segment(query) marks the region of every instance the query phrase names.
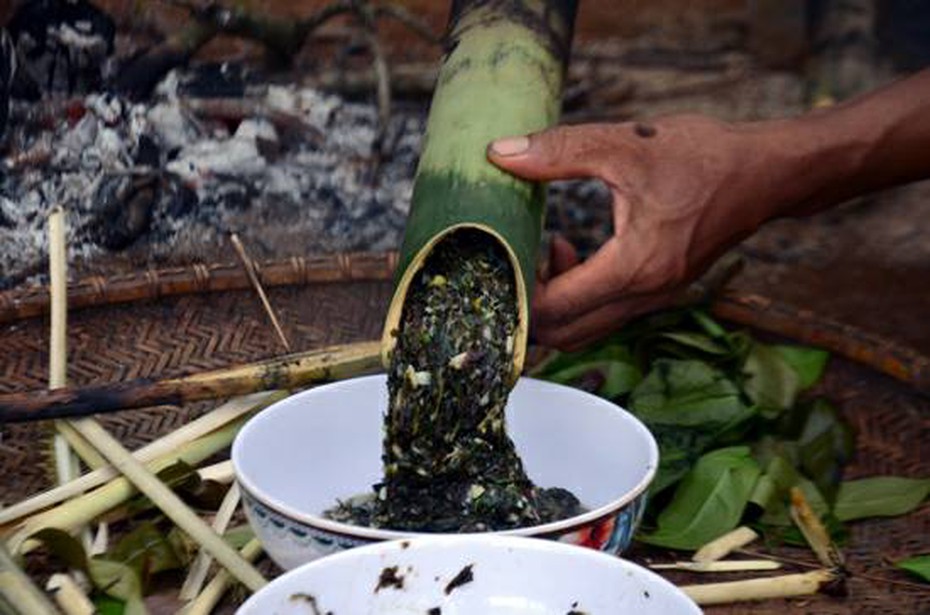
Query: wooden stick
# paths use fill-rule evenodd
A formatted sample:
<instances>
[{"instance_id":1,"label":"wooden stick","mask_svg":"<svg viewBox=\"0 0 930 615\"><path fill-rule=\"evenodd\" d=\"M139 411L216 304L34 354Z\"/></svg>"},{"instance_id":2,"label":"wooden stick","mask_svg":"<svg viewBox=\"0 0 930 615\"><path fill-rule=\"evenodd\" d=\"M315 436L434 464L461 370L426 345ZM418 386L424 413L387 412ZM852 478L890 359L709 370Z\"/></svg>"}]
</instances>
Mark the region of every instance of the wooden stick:
<instances>
[{"instance_id":1,"label":"wooden stick","mask_svg":"<svg viewBox=\"0 0 930 615\"><path fill-rule=\"evenodd\" d=\"M842 581L842 577L833 570L822 569L809 572L738 581L680 586L680 589L701 606L748 601L754 601L812 595L822 591L831 591L833 585Z\"/></svg>"},{"instance_id":2,"label":"wooden stick","mask_svg":"<svg viewBox=\"0 0 930 615\"><path fill-rule=\"evenodd\" d=\"M291 346L282 328L260 281L256 275L252 259L248 255L240 239L236 233L230 234L230 240L250 280L255 291L256 291L277 335L286 351L291 352Z\"/></svg>"},{"instance_id":3,"label":"wooden stick","mask_svg":"<svg viewBox=\"0 0 930 615\"><path fill-rule=\"evenodd\" d=\"M134 451L133 455L142 463L149 463L177 451L182 447L223 427L246 414L261 409L285 396L284 392L264 392L233 399L162 437ZM112 466L107 465L80 477L67 484L56 487L0 510L0 527L7 525L27 516L94 489L119 476L119 472Z\"/></svg>"},{"instance_id":4,"label":"wooden stick","mask_svg":"<svg viewBox=\"0 0 930 615\"><path fill-rule=\"evenodd\" d=\"M0 396L0 423L33 421L52 418L71 417L158 405L178 405L193 401L226 397L274 389L291 389L377 371L381 368L380 342L364 342L325 348L281 357L261 362L179 378L160 381L137 380L107 385L4 395Z\"/></svg>"}]
</instances>

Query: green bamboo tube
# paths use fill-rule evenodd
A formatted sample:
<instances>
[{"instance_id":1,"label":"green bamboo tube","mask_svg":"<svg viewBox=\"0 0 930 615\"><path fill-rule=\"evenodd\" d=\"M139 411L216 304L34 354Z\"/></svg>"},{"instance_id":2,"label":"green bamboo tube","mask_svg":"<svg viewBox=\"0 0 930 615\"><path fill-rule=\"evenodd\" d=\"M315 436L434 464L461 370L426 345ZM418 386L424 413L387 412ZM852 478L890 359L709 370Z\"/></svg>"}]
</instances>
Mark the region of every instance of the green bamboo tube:
<instances>
[{"instance_id":1,"label":"green bamboo tube","mask_svg":"<svg viewBox=\"0 0 930 615\"><path fill-rule=\"evenodd\" d=\"M545 186L518 179L497 169L486 160L486 147L493 139L535 132L553 125L559 117L562 87L577 5L576 0L455 0L452 6L444 56L431 106L422 153L415 180L410 211L382 339L382 361L388 366L410 284L436 245L455 230L472 227L487 233L505 248L516 277L518 321L514 347L512 379L520 376L525 359L529 325L529 307L545 210Z\"/></svg>"}]
</instances>

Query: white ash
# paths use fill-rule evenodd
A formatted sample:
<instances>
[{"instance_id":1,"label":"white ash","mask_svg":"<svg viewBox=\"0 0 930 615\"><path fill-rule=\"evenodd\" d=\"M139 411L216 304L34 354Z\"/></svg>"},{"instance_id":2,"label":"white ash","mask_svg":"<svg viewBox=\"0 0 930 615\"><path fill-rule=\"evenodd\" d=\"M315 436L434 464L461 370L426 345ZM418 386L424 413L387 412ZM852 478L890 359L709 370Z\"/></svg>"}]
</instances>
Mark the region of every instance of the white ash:
<instances>
[{"instance_id":1,"label":"white ash","mask_svg":"<svg viewBox=\"0 0 930 615\"><path fill-rule=\"evenodd\" d=\"M107 260L107 226L121 215L112 209L116 193L100 191L124 188L121 175L158 186L148 221L125 250L130 257L147 263L218 260L215 255L228 246L228 233L237 231L257 258L273 258L332 251L397 249L407 213L425 119L425 110L395 110L390 129L392 154L379 160L372 146L376 133L376 110L373 105L344 102L342 98L295 86L251 86L244 102L253 103L257 113L234 126L193 116L177 94L178 76L172 72L148 103L132 104L109 95L89 95L83 100L83 117L62 117L53 129L39 130L34 126L13 126L5 163L43 140L50 145L51 160L42 167L22 166L0 177L0 289L26 281L43 281L47 261L46 216L52 205L62 205L68 213L69 255L73 265ZM284 112L299 126L271 123Z\"/></svg>"}]
</instances>

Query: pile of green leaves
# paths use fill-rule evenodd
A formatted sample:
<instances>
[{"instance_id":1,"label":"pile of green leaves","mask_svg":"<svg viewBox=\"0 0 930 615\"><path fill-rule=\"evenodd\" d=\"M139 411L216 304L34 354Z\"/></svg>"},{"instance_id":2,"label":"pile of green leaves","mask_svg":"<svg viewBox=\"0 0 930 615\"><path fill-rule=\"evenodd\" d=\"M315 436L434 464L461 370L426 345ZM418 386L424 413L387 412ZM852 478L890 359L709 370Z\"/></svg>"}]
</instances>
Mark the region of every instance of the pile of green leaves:
<instances>
[{"instance_id":1,"label":"pile of green leaves","mask_svg":"<svg viewBox=\"0 0 930 615\"><path fill-rule=\"evenodd\" d=\"M616 335L583 352L553 354L532 371L536 377L587 389L628 409L647 425L660 445L660 466L652 487L646 519L637 538L642 542L674 549L696 549L741 524L751 524L772 539L795 543L803 540L791 524L788 509L790 488L798 486L838 541L843 539L845 522L868 517L904 515L920 504L930 492L930 481L887 476L843 481L843 468L854 453L854 431L831 404L808 391L822 378L829 356L824 350L798 346L762 343L743 331L728 331L704 312L691 309L658 313L630 325Z\"/></svg>"}]
</instances>

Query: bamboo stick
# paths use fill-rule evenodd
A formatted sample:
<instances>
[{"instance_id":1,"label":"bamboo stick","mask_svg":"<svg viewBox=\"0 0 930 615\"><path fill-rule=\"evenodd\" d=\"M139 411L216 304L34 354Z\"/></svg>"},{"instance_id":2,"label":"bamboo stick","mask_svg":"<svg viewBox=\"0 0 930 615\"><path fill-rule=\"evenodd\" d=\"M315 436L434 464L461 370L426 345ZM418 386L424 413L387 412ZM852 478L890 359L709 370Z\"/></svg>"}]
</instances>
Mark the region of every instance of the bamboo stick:
<instances>
[{"instance_id":1,"label":"bamboo stick","mask_svg":"<svg viewBox=\"0 0 930 615\"><path fill-rule=\"evenodd\" d=\"M279 391L272 391L253 394L233 399L177 429L163 437L142 447L133 453L142 463L150 463L224 426L248 413L259 410L284 397L286 393ZM118 470L109 465L75 479L70 483L51 489L4 509L0 509L0 528L22 518L95 488L119 476Z\"/></svg>"},{"instance_id":2,"label":"bamboo stick","mask_svg":"<svg viewBox=\"0 0 930 615\"><path fill-rule=\"evenodd\" d=\"M702 547L693 555L692 560L696 562L706 563L716 561L721 559L735 550L739 549L751 543L759 537L758 533L746 526L741 526L713 540Z\"/></svg>"},{"instance_id":3,"label":"bamboo stick","mask_svg":"<svg viewBox=\"0 0 930 615\"><path fill-rule=\"evenodd\" d=\"M699 562L691 561L684 561L665 564L655 564L648 566L655 570L680 570L703 573L736 572L776 570L782 567L781 563L776 560L736 560Z\"/></svg>"},{"instance_id":4,"label":"bamboo stick","mask_svg":"<svg viewBox=\"0 0 930 615\"><path fill-rule=\"evenodd\" d=\"M266 313L267 314L278 337L287 352L291 352L291 346L281 326L274 310L256 273L252 259L248 255L244 246L236 233L230 234L230 240L245 270L254 289L258 295Z\"/></svg>"},{"instance_id":5,"label":"bamboo stick","mask_svg":"<svg viewBox=\"0 0 930 615\"><path fill-rule=\"evenodd\" d=\"M777 598L785 598L812 595L829 589L832 584L841 581L841 577L834 570L821 569L810 572L739 581L680 586L680 589L698 604L704 606L749 601L756 601Z\"/></svg>"},{"instance_id":6,"label":"bamboo stick","mask_svg":"<svg viewBox=\"0 0 930 615\"><path fill-rule=\"evenodd\" d=\"M227 571L221 570L215 576L200 595L187 607L182 611L182 615L209 615L230 585L232 579ZM240 551L241 556L250 562L255 560L262 552L261 542L253 538Z\"/></svg>"},{"instance_id":7,"label":"bamboo stick","mask_svg":"<svg viewBox=\"0 0 930 615\"><path fill-rule=\"evenodd\" d=\"M831 539L828 532L821 522L819 517L811 508L802 490L797 487L792 487L790 493L791 504L789 511L791 517L800 530L822 565L839 570L844 568L844 559L841 552Z\"/></svg>"},{"instance_id":8,"label":"bamboo stick","mask_svg":"<svg viewBox=\"0 0 930 615\"><path fill-rule=\"evenodd\" d=\"M48 249L50 284L50 320L49 389L57 389L67 386L67 254L65 236L64 210L60 207L54 207L48 216ZM56 433L53 438L53 448L57 480L59 484L67 483L79 474L80 466L66 439L60 432L67 427L55 422Z\"/></svg>"},{"instance_id":9,"label":"bamboo stick","mask_svg":"<svg viewBox=\"0 0 930 615\"><path fill-rule=\"evenodd\" d=\"M28 539L40 530L50 527L72 532L82 525L123 504L139 492L125 477L119 477L100 487L79 497L73 498L48 510L22 520L9 531L6 543L11 552L25 554L34 549L39 543ZM148 465L152 472L156 473L180 461L194 466L230 445L244 420L240 420L187 444Z\"/></svg>"},{"instance_id":10,"label":"bamboo stick","mask_svg":"<svg viewBox=\"0 0 930 615\"><path fill-rule=\"evenodd\" d=\"M10 612L22 615L47 615L61 613L41 589L37 587L27 575L17 566L4 546L0 544L0 612Z\"/></svg>"},{"instance_id":11,"label":"bamboo stick","mask_svg":"<svg viewBox=\"0 0 930 615\"><path fill-rule=\"evenodd\" d=\"M209 553L202 548L198 553L181 588L179 595L181 600L188 601L195 599L202 589L213 560ZM217 512L211 528L221 536L225 532L238 506L240 499L240 492L237 484L233 483L227 492Z\"/></svg>"},{"instance_id":12,"label":"bamboo stick","mask_svg":"<svg viewBox=\"0 0 930 615\"><path fill-rule=\"evenodd\" d=\"M69 575L57 573L52 575L46 584L46 588L52 595L56 603L66 615L94 615L97 611L94 605L73 578Z\"/></svg>"},{"instance_id":13,"label":"bamboo stick","mask_svg":"<svg viewBox=\"0 0 930 615\"><path fill-rule=\"evenodd\" d=\"M208 480L217 482L223 484L227 484L232 483L235 478L234 469L231 460L227 460L197 470L201 480Z\"/></svg>"},{"instance_id":14,"label":"bamboo stick","mask_svg":"<svg viewBox=\"0 0 930 615\"><path fill-rule=\"evenodd\" d=\"M139 380L100 386L0 395L0 423L32 421L52 418L71 417L165 404L176 405L193 401L238 395L273 389L291 389L377 371L381 366L378 354L380 346L378 342L361 342L288 355L260 362L173 379L154 382Z\"/></svg>"},{"instance_id":15,"label":"bamboo stick","mask_svg":"<svg viewBox=\"0 0 930 615\"><path fill-rule=\"evenodd\" d=\"M136 487L156 504L164 514L196 541L234 576L253 592L266 584L266 580L199 517L170 489L137 460L108 432L92 419L82 419L73 422L74 427L86 438L93 442L103 456L123 473Z\"/></svg>"}]
</instances>

